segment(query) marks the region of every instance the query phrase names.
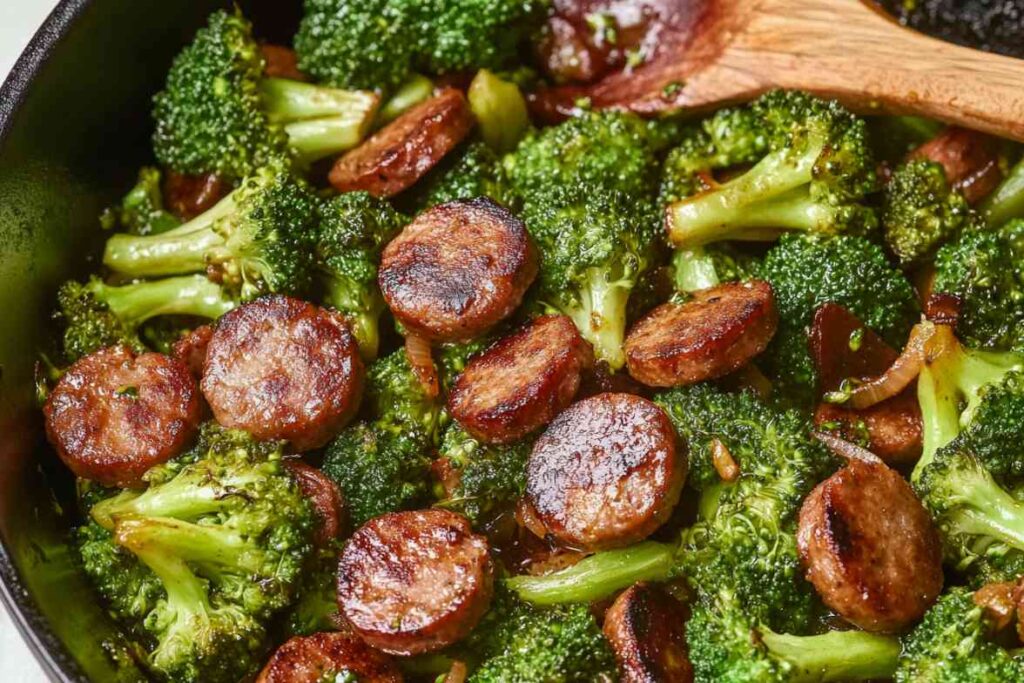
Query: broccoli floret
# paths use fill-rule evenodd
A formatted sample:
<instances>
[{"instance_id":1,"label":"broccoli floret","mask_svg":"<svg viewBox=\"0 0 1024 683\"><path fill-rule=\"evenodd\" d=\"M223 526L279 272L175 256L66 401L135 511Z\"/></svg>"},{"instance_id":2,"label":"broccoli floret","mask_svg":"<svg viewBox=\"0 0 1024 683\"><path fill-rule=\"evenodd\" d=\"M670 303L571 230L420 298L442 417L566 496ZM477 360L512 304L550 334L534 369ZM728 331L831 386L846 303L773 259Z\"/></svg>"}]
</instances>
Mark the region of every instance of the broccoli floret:
<instances>
[{"instance_id":1,"label":"broccoli floret","mask_svg":"<svg viewBox=\"0 0 1024 683\"><path fill-rule=\"evenodd\" d=\"M797 636L775 632L751 620L749 612L737 596L723 590L713 601L700 603L693 608L693 615L687 626L687 643L696 681L703 683L745 683L751 681L762 683L819 683L837 681L887 679L896 669L900 648L899 640L893 637L857 631L830 631L817 635Z\"/></svg>"},{"instance_id":2,"label":"broccoli floret","mask_svg":"<svg viewBox=\"0 0 1024 683\"><path fill-rule=\"evenodd\" d=\"M981 207L981 212L985 217L990 227L998 227L1015 218L1024 218L1024 159L1021 159L1001 183L985 200Z\"/></svg>"},{"instance_id":3,"label":"broccoli floret","mask_svg":"<svg viewBox=\"0 0 1024 683\"><path fill-rule=\"evenodd\" d=\"M312 564L304 572L298 591L298 598L285 619L284 629L287 636L299 635L304 636L325 631L337 630L340 620L337 598L337 570L339 549L333 543L319 551Z\"/></svg>"},{"instance_id":4,"label":"broccoli floret","mask_svg":"<svg viewBox=\"0 0 1024 683\"><path fill-rule=\"evenodd\" d=\"M995 350L1011 350L1024 352L1024 220L1014 220L997 229L965 231L958 240L940 249L935 260L936 275L933 288L933 292L953 294L960 301L957 332L970 346Z\"/></svg>"},{"instance_id":5,"label":"broccoli floret","mask_svg":"<svg viewBox=\"0 0 1024 683\"><path fill-rule=\"evenodd\" d=\"M301 294L310 288L313 272L313 255L316 239L316 198L304 184L292 177L286 168L276 164L263 168L245 180L240 187L203 214L175 229L157 235L139 236L124 234L113 235L107 242L104 254L104 264L114 271L132 277L147 277L204 272L224 286L234 297L244 302L267 292Z\"/></svg>"},{"instance_id":6,"label":"broccoli floret","mask_svg":"<svg viewBox=\"0 0 1024 683\"><path fill-rule=\"evenodd\" d=\"M903 650L895 676L896 683L1003 683L1007 681L1024 680L1024 660L1013 658L1010 653L991 639L993 625L989 623L985 610L974 602L973 593L963 588L956 587L940 598L925 616L923 620L903 641Z\"/></svg>"},{"instance_id":7,"label":"broccoli floret","mask_svg":"<svg viewBox=\"0 0 1024 683\"><path fill-rule=\"evenodd\" d=\"M509 509L525 494L526 478L526 464L532 445L526 440L507 445L485 444L474 438L454 423L446 430L439 453L457 473L458 483L448 497L438 504L465 515L475 526L479 526L493 517L496 512Z\"/></svg>"},{"instance_id":8,"label":"broccoli floret","mask_svg":"<svg viewBox=\"0 0 1024 683\"><path fill-rule=\"evenodd\" d=\"M885 189L882 222L887 243L902 265L907 266L920 262L929 256L937 247L956 236L976 218L961 193L950 187L941 164L929 161L916 160L897 167Z\"/></svg>"},{"instance_id":9,"label":"broccoli floret","mask_svg":"<svg viewBox=\"0 0 1024 683\"><path fill-rule=\"evenodd\" d=\"M672 204L668 209L669 238L677 248L691 248L718 241L733 239L753 240L771 239L781 231L794 230L823 234L864 233L876 227L877 218L872 210L859 202L876 187L875 163L869 147L864 123L834 102L820 100L803 93L776 91L763 96L751 105L753 113L762 123L768 151L749 171L720 185Z\"/></svg>"},{"instance_id":10,"label":"broccoli floret","mask_svg":"<svg viewBox=\"0 0 1024 683\"><path fill-rule=\"evenodd\" d=\"M311 506L282 464L282 444L256 442L247 434L205 424L197 446L176 460L153 468L144 476L145 490L125 490L92 506L91 520L79 533L83 565L112 609L144 642L147 666L161 679L180 681L236 681L251 672L264 648L266 625L270 617L291 603L311 545L314 516Z\"/></svg>"},{"instance_id":11,"label":"broccoli floret","mask_svg":"<svg viewBox=\"0 0 1024 683\"><path fill-rule=\"evenodd\" d=\"M425 210L434 206L452 201L487 197L505 206L511 206L513 201L503 169L495 153L483 142L473 142L446 158L419 183L413 193L417 210Z\"/></svg>"},{"instance_id":12,"label":"broccoli floret","mask_svg":"<svg viewBox=\"0 0 1024 683\"><path fill-rule=\"evenodd\" d=\"M808 349L807 330L819 305L830 301L843 306L894 347L901 349L918 314L917 300L911 284L899 270L891 266L881 248L865 238L849 235L826 238L803 235L787 235L766 254L759 275L772 285L779 314L778 331L762 358L768 371L784 394L801 402L811 402L818 376Z\"/></svg>"},{"instance_id":13,"label":"broccoli floret","mask_svg":"<svg viewBox=\"0 0 1024 683\"><path fill-rule=\"evenodd\" d=\"M358 526L369 519L389 511L407 509L427 499L429 493L428 472L431 452L436 448L441 417L441 406L425 394L410 366L402 348L375 362L369 367L364 409L366 419L347 428L327 448L323 470L343 490L353 524Z\"/></svg>"},{"instance_id":14,"label":"broccoli floret","mask_svg":"<svg viewBox=\"0 0 1024 683\"><path fill-rule=\"evenodd\" d=\"M118 229L131 234L142 235L164 232L180 225L180 221L164 209L161 185L161 173L159 169L151 167L145 167L140 170L136 184L121 201L117 206L106 209L101 217L101 224L104 229L111 230Z\"/></svg>"},{"instance_id":15,"label":"broccoli floret","mask_svg":"<svg viewBox=\"0 0 1024 683\"><path fill-rule=\"evenodd\" d=\"M512 592L497 586L491 609L465 643L465 649L470 655L466 658L479 663L467 679L469 683L536 683L540 681L576 682L580 683L615 679L614 657L588 605L583 603L544 608L534 607L516 598Z\"/></svg>"},{"instance_id":16,"label":"broccoli floret","mask_svg":"<svg viewBox=\"0 0 1024 683\"><path fill-rule=\"evenodd\" d=\"M228 297L220 286L201 275L175 277L116 286L107 284L95 277L83 284L75 281L64 282L58 293L58 309L56 316L64 324L63 348L66 359L72 362L99 349L117 344L124 344L142 352L146 346L140 336L140 326L148 320L164 315L184 315L215 319L232 309L236 302Z\"/></svg>"},{"instance_id":17,"label":"broccoli floret","mask_svg":"<svg viewBox=\"0 0 1024 683\"><path fill-rule=\"evenodd\" d=\"M485 350L497 339L501 337L504 329L503 324L475 339L465 342L448 342L438 345L436 352L437 366L442 387L445 392L449 392L458 376L465 368L472 358Z\"/></svg>"},{"instance_id":18,"label":"broccoli floret","mask_svg":"<svg viewBox=\"0 0 1024 683\"><path fill-rule=\"evenodd\" d=\"M372 125L380 99L371 93L340 90L279 78L264 78L264 58L252 34L251 24L238 12L218 11L211 15L206 26L198 31L192 43L177 56L170 70L165 89L154 98L155 133L153 139L155 156L162 164L184 174L215 173L230 180L242 179L275 158L291 153L302 164L357 146Z\"/></svg>"},{"instance_id":19,"label":"broccoli floret","mask_svg":"<svg viewBox=\"0 0 1024 683\"><path fill-rule=\"evenodd\" d=\"M324 293L324 302L341 312L350 322L364 360L371 360L377 356L379 345L379 319L385 308L385 304L377 284L378 265L383 247L406 225L407 219L387 203L364 192L354 192L341 195L325 203L320 209L321 221L317 253Z\"/></svg>"},{"instance_id":20,"label":"broccoli floret","mask_svg":"<svg viewBox=\"0 0 1024 683\"><path fill-rule=\"evenodd\" d=\"M583 336L593 345L597 359L616 369L624 364L623 344L629 295L643 273L657 265L657 238L660 228L655 201L655 160L644 123L634 115L606 112L589 114L528 136L504 163L513 188L523 205L522 216L542 256L537 295L542 302L572 317Z\"/></svg>"}]
</instances>

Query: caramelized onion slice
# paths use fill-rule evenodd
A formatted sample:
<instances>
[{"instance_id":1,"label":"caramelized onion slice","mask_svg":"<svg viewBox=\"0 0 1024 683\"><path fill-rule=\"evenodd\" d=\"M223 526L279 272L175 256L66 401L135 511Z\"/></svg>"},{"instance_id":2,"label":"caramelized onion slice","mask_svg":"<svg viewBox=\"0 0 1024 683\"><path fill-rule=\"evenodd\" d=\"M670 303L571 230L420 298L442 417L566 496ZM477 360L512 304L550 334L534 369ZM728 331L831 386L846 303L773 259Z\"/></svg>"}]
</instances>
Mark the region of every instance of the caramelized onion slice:
<instances>
[{"instance_id":1,"label":"caramelized onion slice","mask_svg":"<svg viewBox=\"0 0 1024 683\"><path fill-rule=\"evenodd\" d=\"M828 402L843 403L853 410L863 410L899 394L916 379L925 363L928 343L934 334L936 327L932 322L922 322L914 327L904 350L888 370L878 377L852 387L848 392L833 392L825 397Z\"/></svg>"},{"instance_id":2,"label":"caramelized onion slice","mask_svg":"<svg viewBox=\"0 0 1024 683\"><path fill-rule=\"evenodd\" d=\"M413 371L425 392L429 398L436 398L439 393L439 383L438 376L431 352L430 342L424 337L409 333L405 339L405 350L407 358Z\"/></svg>"},{"instance_id":3,"label":"caramelized onion slice","mask_svg":"<svg viewBox=\"0 0 1024 683\"><path fill-rule=\"evenodd\" d=\"M837 455L848 461L858 461L875 464L881 464L883 461L873 453L862 447L834 435L824 432L815 432L812 436L824 444Z\"/></svg>"}]
</instances>

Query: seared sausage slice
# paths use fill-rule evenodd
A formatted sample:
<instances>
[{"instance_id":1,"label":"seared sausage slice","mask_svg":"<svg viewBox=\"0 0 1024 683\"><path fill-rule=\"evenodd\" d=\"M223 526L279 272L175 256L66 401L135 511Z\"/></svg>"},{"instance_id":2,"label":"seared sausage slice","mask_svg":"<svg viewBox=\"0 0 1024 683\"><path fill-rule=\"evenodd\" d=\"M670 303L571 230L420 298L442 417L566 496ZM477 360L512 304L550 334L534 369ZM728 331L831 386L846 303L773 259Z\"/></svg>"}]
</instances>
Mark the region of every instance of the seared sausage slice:
<instances>
[{"instance_id":1,"label":"seared sausage slice","mask_svg":"<svg viewBox=\"0 0 1024 683\"><path fill-rule=\"evenodd\" d=\"M360 683L402 683L403 677L397 665L391 657L372 648L353 634L340 632L325 632L308 636L291 638L277 649L257 678L256 683L319 683L323 681L350 680L346 675L351 676Z\"/></svg>"},{"instance_id":2,"label":"seared sausage slice","mask_svg":"<svg viewBox=\"0 0 1024 683\"><path fill-rule=\"evenodd\" d=\"M343 550L339 564L338 601L341 612L356 631L367 643L386 652L404 655L440 650L468 635L488 609L493 592L493 567L486 538L473 533L468 520L450 511L432 509L386 514L369 521L354 534Z\"/></svg>"},{"instance_id":3,"label":"seared sausage slice","mask_svg":"<svg viewBox=\"0 0 1024 683\"><path fill-rule=\"evenodd\" d=\"M616 656L622 683L691 683L694 679L685 638L685 625L689 615L685 606L659 586L639 583L620 594L605 614L603 631Z\"/></svg>"},{"instance_id":4,"label":"seared sausage slice","mask_svg":"<svg viewBox=\"0 0 1024 683\"><path fill-rule=\"evenodd\" d=\"M819 406L814 417L815 424L821 428L835 431L847 441L859 442L863 436L867 437L867 448L889 465L912 464L920 457L922 450L923 426L921 413L914 385L897 395L866 409L855 411L836 405L824 403Z\"/></svg>"},{"instance_id":5,"label":"seared sausage slice","mask_svg":"<svg viewBox=\"0 0 1024 683\"><path fill-rule=\"evenodd\" d=\"M974 204L983 199L994 190L1001 180L997 142L995 138L980 132L958 127L949 127L936 137L911 152L910 158L930 160L942 165L948 182L962 193L969 203Z\"/></svg>"},{"instance_id":6,"label":"seared sausage slice","mask_svg":"<svg viewBox=\"0 0 1024 683\"><path fill-rule=\"evenodd\" d=\"M312 502L318 523L313 539L319 547L326 546L341 534L345 523L345 501L338 486L322 472L298 458L292 458L284 461L302 493Z\"/></svg>"},{"instance_id":7,"label":"seared sausage slice","mask_svg":"<svg viewBox=\"0 0 1024 683\"><path fill-rule=\"evenodd\" d=\"M677 437L666 414L654 403L634 395L608 393L579 401L556 418L536 442L528 462L527 495L537 517L551 535L564 544L582 550L599 550L627 545L645 538L667 519L678 501L687 469L685 452L677 446Z\"/></svg>"},{"instance_id":8,"label":"seared sausage slice","mask_svg":"<svg viewBox=\"0 0 1024 683\"><path fill-rule=\"evenodd\" d=\"M450 414L472 435L486 442L505 443L515 441L547 424L571 403L580 385L582 370L593 365L593 351L569 318L561 315L547 315L535 319L514 334L501 340L473 359L455 381L448 402Z\"/></svg>"},{"instance_id":9,"label":"seared sausage slice","mask_svg":"<svg viewBox=\"0 0 1024 683\"><path fill-rule=\"evenodd\" d=\"M537 256L523 222L488 198L442 204L424 212L387 245L383 253L378 280L388 306L402 324L417 335L435 341L463 340L473 338L513 312L538 272Z\"/></svg>"},{"instance_id":10,"label":"seared sausage slice","mask_svg":"<svg viewBox=\"0 0 1024 683\"><path fill-rule=\"evenodd\" d=\"M467 136L473 126L474 120L465 96L456 88L445 88L433 97L410 109L359 146L338 159L329 175L330 182L339 192L366 191L378 197L391 197L411 187Z\"/></svg>"},{"instance_id":11,"label":"seared sausage slice","mask_svg":"<svg viewBox=\"0 0 1024 683\"><path fill-rule=\"evenodd\" d=\"M187 447L195 435L202 417L202 404L198 386L185 364L164 355L155 353L135 354L129 347L119 346L100 350L77 361L63 376L50 394L43 408L47 436L60 458L76 476L96 481L107 486L129 487L137 484L147 470L174 457Z\"/></svg>"},{"instance_id":12,"label":"seared sausage slice","mask_svg":"<svg viewBox=\"0 0 1024 683\"><path fill-rule=\"evenodd\" d=\"M692 299L682 304L669 303L657 307L635 325L625 341L626 364L630 374L639 381L651 386L664 387L687 385L726 375L741 367L765 349L776 331L778 319L772 287L764 281L752 281L744 283L729 283L695 293Z\"/></svg>"},{"instance_id":13,"label":"seared sausage slice","mask_svg":"<svg viewBox=\"0 0 1024 683\"><path fill-rule=\"evenodd\" d=\"M244 429L260 439L288 440L294 450L303 451L324 446L357 411L364 371L354 338L342 316L297 299L276 295L263 298L235 309L220 319L209 343L201 387L217 421L226 427Z\"/></svg>"},{"instance_id":14,"label":"seared sausage slice","mask_svg":"<svg viewBox=\"0 0 1024 683\"><path fill-rule=\"evenodd\" d=\"M943 586L942 558L940 539L927 512L904 479L884 464L853 461L817 486L806 499L800 513L797 540L807 576L827 606L858 627L870 632L899 632L917 621L934 602Z\"/></svg>"},{"instance_id":15,"label":"seared sausage slice","mask_svg":"<svg viewBox=\"0 0 1024 683\"><path fill-rule=\"evenodd\" d=\"M209 325L203 325L194 329L173 344L171 350L171 356L185 364L197 379L201 379L210 340L213 335L213 327Z\"/></svg>"},{"instance_id":16,"label":"seared sausage slice","mask_svg":"<svg viewBox=\"0 0 1024 683\"><path fill-rule=\"evenodd\" d=\"M233 189L230 183L214 174L186 175L167 169L163 186L164 199L168 210L181 220L188 221L210 209Z\"/></svg>"}]
</instances>

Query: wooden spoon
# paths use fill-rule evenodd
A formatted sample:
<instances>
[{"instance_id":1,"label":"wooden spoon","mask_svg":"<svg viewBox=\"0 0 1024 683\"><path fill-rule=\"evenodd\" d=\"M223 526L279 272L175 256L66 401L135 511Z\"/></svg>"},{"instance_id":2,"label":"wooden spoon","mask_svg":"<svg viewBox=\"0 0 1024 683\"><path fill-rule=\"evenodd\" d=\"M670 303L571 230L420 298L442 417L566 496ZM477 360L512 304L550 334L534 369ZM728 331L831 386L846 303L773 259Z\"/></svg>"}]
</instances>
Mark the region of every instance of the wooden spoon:
<instances>
[{"instance_id":1,"label":"wooden spoon","mask_svg":"<svg viewBox=\"0 0 1024 683\"><path fill-rule=\"evenodd\" d=\"M534 111L553 119L566 114L584 97L596 108L618 107L649 114L680 108L702 111L753 98L772 88L798 89L837 99L856 110L867 113L916 114L1018 140L1024 140L1024 61L954 45L901 27L880 9L856 0L632 0L660 23L655 54L641 67L610 75L590 86L560 86L539 91L534 97Z\"/></svg>"}]
</instances>

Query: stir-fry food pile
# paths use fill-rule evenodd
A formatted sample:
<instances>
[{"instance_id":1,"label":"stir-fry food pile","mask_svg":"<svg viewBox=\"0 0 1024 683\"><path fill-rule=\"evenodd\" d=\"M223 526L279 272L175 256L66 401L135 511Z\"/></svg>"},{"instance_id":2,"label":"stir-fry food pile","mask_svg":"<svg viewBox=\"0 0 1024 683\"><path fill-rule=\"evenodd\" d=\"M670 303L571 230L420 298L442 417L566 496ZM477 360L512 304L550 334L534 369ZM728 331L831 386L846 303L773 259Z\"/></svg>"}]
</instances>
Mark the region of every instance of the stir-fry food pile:
<instances>
[{"instance_id":1,"label":"stir-fry food pile","mask_svg":"<svg viewBox=\"0 0 1024 683\"><path fill-rule=\"evenodd\" d=\"M1024 681L1024 166L1019 145L922 119L856 116L837 103L782 91L698 118L600 109L584 96L563 113L545 100L643 62L649 36L611 15L578 13L537 0L308 0L294 50L259 43L240 12L216 12L175 60L154 104L153 166L101 221L108 232L99 272L60 287L56 316L63 334L40 388L49 441L77 480L82 521L73 534L84 571L124 635L108 649L163 681L207 682L420 681L491 683L894 680L900 682Z\"/></svg>"}]
</instances>

